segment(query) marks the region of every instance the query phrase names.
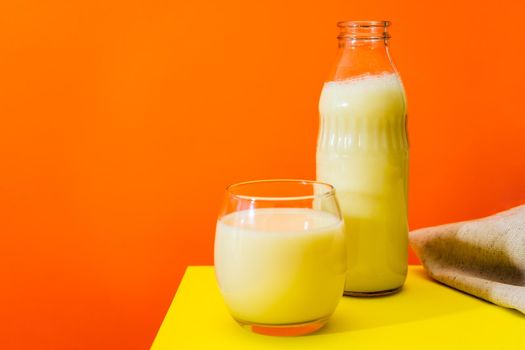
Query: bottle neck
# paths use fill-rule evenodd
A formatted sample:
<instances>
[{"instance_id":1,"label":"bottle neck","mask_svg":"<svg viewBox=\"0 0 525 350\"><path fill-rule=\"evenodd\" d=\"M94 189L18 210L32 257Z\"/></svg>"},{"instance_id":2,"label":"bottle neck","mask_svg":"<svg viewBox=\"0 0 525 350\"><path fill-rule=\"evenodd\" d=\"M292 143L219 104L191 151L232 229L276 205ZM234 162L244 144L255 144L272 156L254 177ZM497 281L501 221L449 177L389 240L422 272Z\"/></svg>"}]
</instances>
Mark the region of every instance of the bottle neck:
<instances>
[{"instance_id":1,"label":"bottle neck","mask_svg":"<svg viewBox=\"0 0 525 350\"><path fill-rule=\"evenodd\" d=\"M362 75L372 75L390 73L397 73L390 57L388 41L390 37L388 30L389 22L383 21L352 21L337 23L340 30L338 37L339 47L336 63L329 80L341 80L350 79Z\"/></svg>"},{"instance_id":2,"label":"bottle neck","mask_svg":"<svg viewBox=\"0 0 525 350\"><path fill-rule=\"evenodd\" d=\"M389 21L344 21L336 23L340 31L337 39L350 39L354 42L360 42L383 41L389 39L390 37L388 30L390 23Z\"/></svg>"},{"instance_id":3,"label":"bottle neck","mask_svg":"<svg viewBox=\"0 0 525 350\"><path fill-rule=\"evenodd\" d=\"M383 48L387 48L389 43L389 38L365 38L343 37L338 37L338 46L341 50L341 48L349 48L356 47L354 48L364 47Z\"/></svg>"}]
</instances>

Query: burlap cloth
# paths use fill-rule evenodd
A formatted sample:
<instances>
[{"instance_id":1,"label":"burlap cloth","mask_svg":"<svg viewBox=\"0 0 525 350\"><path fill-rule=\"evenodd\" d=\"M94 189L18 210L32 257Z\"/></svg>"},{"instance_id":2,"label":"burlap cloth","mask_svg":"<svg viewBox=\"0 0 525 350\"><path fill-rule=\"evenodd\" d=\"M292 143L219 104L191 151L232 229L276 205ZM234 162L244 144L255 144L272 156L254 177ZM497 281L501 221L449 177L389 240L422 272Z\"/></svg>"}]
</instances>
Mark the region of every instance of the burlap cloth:
<instances>
[{"instance_id":1,"label":"burlap cloth","mask_svg":"<svg viewBox=\"0 0 525 350\"><path fill-rule=\"evenodd\" d=\"M525 204L506 211L480 219L415 230L410 233L409 238L412 247L420 259L427 273L436 280L470 294L507 308L514 308L525 314Z\"/></svg>"}]
</instances>

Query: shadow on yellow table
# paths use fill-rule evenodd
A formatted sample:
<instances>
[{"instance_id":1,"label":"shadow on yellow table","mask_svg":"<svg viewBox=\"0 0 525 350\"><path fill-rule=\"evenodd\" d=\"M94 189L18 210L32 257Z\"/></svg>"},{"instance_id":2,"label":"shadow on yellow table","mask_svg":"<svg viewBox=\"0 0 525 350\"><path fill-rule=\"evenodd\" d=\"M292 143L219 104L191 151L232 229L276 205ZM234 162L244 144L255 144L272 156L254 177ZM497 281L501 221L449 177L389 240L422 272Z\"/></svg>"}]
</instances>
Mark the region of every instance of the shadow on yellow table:
<instances>
[{"instance_id":1,"label":"shadow on yellow table","mask_svg":"<svg viewBox=\"0 0 525 350\"><path fill-rule=\"evenodd\" d=\"M405 287L400 293L390 296L371 298L343 298L334 314L326 326L317 333L300 337L272 337L249 333L236 324L228 313L220 295L212 267L189 267L183 279L152 346L153 350L170 349L369 349L391 348L460 349L486 348L503 349L514 349L525 348L525 316L516 311L505 309L470 296L432 281L420 266L411 266Z\"/></svg>"}]
</instances>

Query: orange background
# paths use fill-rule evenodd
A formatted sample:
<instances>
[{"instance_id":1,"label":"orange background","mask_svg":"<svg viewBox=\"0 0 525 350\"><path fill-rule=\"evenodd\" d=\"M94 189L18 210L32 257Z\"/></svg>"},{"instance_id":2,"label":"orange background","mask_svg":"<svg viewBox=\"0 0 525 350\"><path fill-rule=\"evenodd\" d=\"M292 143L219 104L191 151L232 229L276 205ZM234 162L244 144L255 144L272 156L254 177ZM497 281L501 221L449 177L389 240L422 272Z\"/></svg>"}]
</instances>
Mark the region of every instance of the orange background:
<instances>
[{"instance_id":1,"label":"orange background","mask_svg":"<svg viewBox=\"0 0 525 350\"><path fill-rule=\"evenodd\" d=\"M336 53L336 21L343 19L388 19L392 21L392 53L406 86L409 103L409 128L411 141L410 228L481 216L525 201L525 109L524 98L525 58L522 2L501 0L486 6L478 1L307 1L44 1L3 1L0 5L0 203L1 349L145 349L150 345L187 264L211 264L215 220L224 186L234 181L273 177L313 178L315 145L318 125L317 100Z\"/></svg>"}]
</instances>

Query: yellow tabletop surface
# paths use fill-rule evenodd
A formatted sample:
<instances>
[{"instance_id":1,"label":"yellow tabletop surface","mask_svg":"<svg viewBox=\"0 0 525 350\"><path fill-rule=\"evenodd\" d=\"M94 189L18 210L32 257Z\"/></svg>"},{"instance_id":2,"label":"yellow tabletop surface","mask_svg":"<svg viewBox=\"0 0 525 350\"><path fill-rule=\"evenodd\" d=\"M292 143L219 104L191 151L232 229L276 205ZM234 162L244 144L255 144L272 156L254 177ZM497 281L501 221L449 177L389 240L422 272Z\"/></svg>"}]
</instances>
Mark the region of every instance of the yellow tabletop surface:
<instances>
[{"instance_id":1,"label":"yellow tabletop surface","mask_svg":"<svg viewBox=\"0 0 525 350\"><path fill-rule=\"evenodd\" d=\"M516 311L499 307L432 281L420 266L411 266L405 286L401 292L392 296L371 298L343 298L326 326L321 330L311 335L295 337L276 337L253 334L240 327L231 317L222 299L215 279L213 267L202 266L188 268L152 346L153 350L170 349L303 349L477 349L525 349L525 316Z\"/></svg>"}]
</instances>

